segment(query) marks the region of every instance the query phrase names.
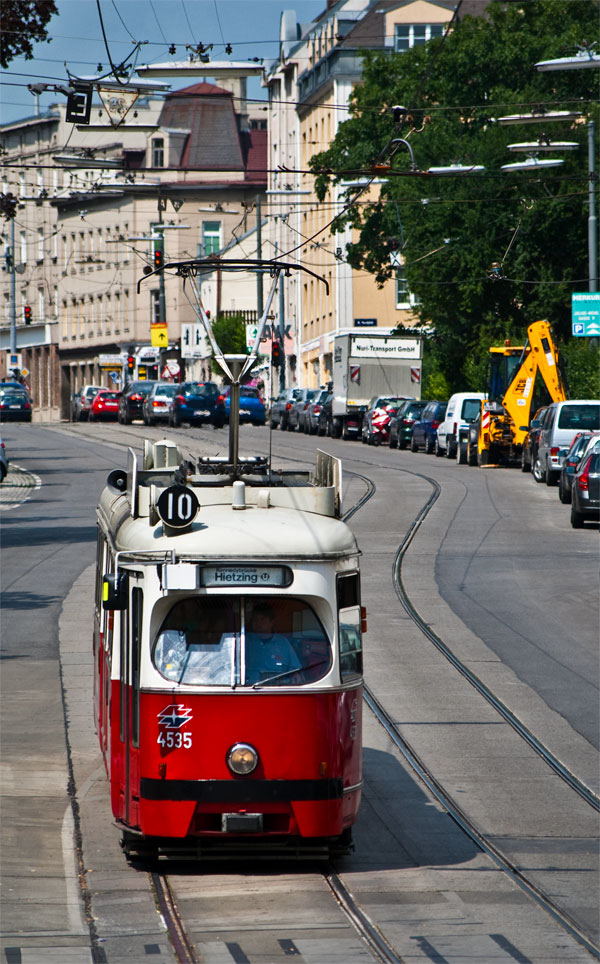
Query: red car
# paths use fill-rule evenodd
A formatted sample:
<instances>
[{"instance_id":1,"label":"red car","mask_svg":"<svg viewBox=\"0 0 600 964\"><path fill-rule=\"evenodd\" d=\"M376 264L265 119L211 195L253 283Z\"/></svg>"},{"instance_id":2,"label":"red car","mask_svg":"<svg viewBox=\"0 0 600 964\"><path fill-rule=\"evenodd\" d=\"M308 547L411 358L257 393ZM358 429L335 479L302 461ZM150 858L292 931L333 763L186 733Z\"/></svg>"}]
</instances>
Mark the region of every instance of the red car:
<instances>
[{"instance_id":1,"label":"red car","mask_svg":"<svg viewBox=\"0 0 600 964\"><path fill-rule=\"evenodd\" d=\"M117 420L119 407L120 392L104 390L102 390L97 393L92 402L89 412L89 421L108 420Z\"/></svg>"}]
</instances>

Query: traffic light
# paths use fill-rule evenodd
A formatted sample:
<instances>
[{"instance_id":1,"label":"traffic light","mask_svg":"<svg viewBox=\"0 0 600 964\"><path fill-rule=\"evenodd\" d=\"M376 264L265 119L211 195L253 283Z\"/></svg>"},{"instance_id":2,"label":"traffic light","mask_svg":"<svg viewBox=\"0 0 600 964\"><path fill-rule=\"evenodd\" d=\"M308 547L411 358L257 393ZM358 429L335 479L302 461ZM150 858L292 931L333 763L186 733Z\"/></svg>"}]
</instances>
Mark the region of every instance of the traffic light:
<instances>
[{"instance_id":1,"label":"traffic light","mask_svg":"<svg viewBox=\"0 0 600 964\"><path fill-rule=\"evenodd\" d=\"M154 241L154 268L158 269L162 268L163 264L163 239Z\"/></svg>"},{"instance_id":2,"label":"traffic light","mask_svg":"<svg viewBox=\"0 0 600 964\"><path fill-rule=\"evenodd\" d=\"M31 324L32 316L32 310L30 305L25 305L23 310L24 314L24 321L26 325Z\"/></svg>"},{"instance_id":3,"label":"traffic light","mask_svg":"<svg viewBox=\"0 0 600 964\"><path fill-rule=\"evenodd\" d=\"M279 367L281 363L281 346L279 342L273 340L272 345L271 355L272 359L272 363L274 367Z\"/></svg>"},{"instance_id":4,"label":"traffic light","mask_svg":"<svg viewBox=\"0 0 600 964\"><path fill-rule=\"evenodd\" d=\"M134 372L135 362L134 356L129 355L127 361L127 366L129 374Z\"/></svg>"}]
</instances>

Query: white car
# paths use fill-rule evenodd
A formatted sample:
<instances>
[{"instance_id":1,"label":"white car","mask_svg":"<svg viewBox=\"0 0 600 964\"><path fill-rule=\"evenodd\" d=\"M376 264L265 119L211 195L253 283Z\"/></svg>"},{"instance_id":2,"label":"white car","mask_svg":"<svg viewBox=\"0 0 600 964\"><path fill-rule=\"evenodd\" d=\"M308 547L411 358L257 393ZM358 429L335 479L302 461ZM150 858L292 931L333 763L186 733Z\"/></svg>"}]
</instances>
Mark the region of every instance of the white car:
<instances>
[{"instance_id":1,"label":"white car","mask_svg":"<svg viewBox=\"0 0 600 964\"><path fill-rule=\"evenodd\" d=\"M444 420L438 426L434 452L436 456L440 457L444 455L452 460L456 458L457 445L461 438L467 436L469 427L474 420L479 416L481 409L481 401L487 398L487 393L469 392L452 394L448 403Z\"/></svg>"},{"instance_id":2,"label":"white car","mask_svg":"<svg viewBox=\"0 0 600 964\"><path fill-rule=\"evenodd\" d=\"M0 483L3 482L8 472L9 462L6 451L5 444L0 438Z\"/></svg>"}]
</instances>

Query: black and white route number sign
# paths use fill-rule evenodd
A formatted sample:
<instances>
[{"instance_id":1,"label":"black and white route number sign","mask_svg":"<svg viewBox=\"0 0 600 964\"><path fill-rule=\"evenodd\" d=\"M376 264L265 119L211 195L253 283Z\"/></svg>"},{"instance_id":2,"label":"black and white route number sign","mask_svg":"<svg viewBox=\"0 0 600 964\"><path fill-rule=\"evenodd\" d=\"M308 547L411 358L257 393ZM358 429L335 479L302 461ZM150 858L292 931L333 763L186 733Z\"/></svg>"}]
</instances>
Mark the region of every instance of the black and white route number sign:
<instances>
[{"instance_id":1,"label":"black and white route number sign","mask_svg":"<svg viewBox=\"0 0 600 964\"><path fill-rule=\"evenodd\" d=\"M159 517L163 523L173 528L183 528L189 525L194 519L200 507L197 497L192 490L182 485L172 485L160 494L156 506Z\"/></svg>"}]
</instances>

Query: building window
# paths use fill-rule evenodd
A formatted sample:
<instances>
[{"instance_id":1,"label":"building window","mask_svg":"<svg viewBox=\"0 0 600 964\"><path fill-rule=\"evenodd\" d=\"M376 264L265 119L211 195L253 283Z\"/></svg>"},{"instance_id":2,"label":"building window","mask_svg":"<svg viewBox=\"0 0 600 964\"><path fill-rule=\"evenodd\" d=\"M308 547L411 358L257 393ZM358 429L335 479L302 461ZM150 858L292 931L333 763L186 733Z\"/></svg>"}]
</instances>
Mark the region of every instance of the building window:
<instances>
[{"instance_id":1,"label":"building window","mask_svg":"<svg viewBox=\"0 0 600 964\"><path fill-rule=\"evenodd\" d=\"M42 287L38 287L38 317L40 321L45 321L45 302L44 291Z\"/></svg>"},{"instance_id":2,"label":"building window","mask_svg":"<svg viewBox=\"0 0 600 964\"><path fill-rule=\"evenodd\" d=\"M205 256L216 253L220 250L221 244L221 222L210 222L206 221L202 223L203 248Z\"/></svg>"},{"instance_id":3,"label":"building window","mask_svg":"<svg viewBox=\"0 0 600 964\"><path fill-rule=\"evenodd\" d=\"M20 259L22 264L27 264L27 240L25 231L20 231Z\"/></svg>"},{"instance_id":4,"label":"building window","mask_svg":"<svg viewBox=\"0 0 600 964\"><path fill-rule=\"evenodd\" d=\"M441 37L445 34L446 24L436 23L434 24L395 24L394 50L397 52L403 52L411 48L425 43L432 38Z\"/></svg>"},{"instance_id":5,"label":"building window","mask_svg":"<svg viewBox=\"0 0 600 964\"><path fill-rule=\"evenodd\" d=\"M44 258L44 231L42 228L38 228L37 233L37 260L41 262Z\"/></svg>"},{"instance_id":6,"label":"building window","mask_svg":"<svg viewBox=\"0 0 600 964\"><path fill-rule=\"evenodd\" d=\"M157 168L164 168L164 138L154 138L152 141L152 167Z\"/></svg>"}]
</instances>

